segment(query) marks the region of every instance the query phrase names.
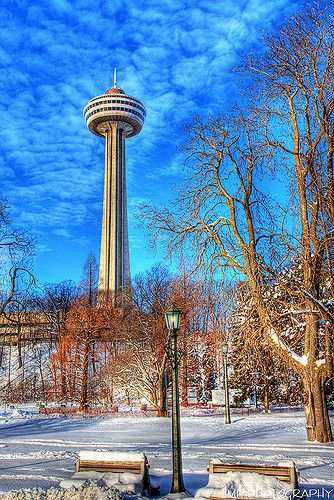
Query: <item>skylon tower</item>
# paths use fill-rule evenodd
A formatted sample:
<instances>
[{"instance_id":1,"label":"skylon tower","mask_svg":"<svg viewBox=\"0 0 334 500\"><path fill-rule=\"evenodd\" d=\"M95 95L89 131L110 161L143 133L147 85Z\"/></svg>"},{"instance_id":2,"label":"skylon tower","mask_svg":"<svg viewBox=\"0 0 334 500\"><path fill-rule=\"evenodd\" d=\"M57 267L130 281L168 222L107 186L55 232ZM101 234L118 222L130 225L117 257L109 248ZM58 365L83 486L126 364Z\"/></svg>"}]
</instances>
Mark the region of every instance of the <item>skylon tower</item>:
<instances>
[{"instance_id":1,"label":"skylon tower","mask_svg":"<svg viewBox=\"0 0 334 500\"><path fill-rule=\"evenodd\" d=\"M125 139L139 133L143 126L146 114L144 105L137 99L128 95L116 85L116 69L114 75L114 86L101 95L90 100L84 109L84 117L90 131L96 135L105 138L104 192L99 277L99 293L113 293L121 290L130 283L130 270L128 236L126 185Z\"/></svg>"}]
</instances>

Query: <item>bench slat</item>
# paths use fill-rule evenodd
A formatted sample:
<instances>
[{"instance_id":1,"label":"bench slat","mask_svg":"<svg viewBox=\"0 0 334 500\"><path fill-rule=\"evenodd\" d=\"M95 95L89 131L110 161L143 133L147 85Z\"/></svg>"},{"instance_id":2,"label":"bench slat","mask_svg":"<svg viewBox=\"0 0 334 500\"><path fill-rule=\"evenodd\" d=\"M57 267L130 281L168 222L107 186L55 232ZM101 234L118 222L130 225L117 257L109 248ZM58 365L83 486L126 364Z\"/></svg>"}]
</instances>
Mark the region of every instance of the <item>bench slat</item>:
<instances>
[{"instance_id":1,"label":"bench slat","mask_svg":"<svg viewBox=\"0 0 334 500\"><path fill-rule=\"evenodd\" d=\"M78 472L87 471L91 470L99 472L108 472L121 473L125 472L137 474L144 474L145 468L145 461L137 462L126 461L94 460L82 460L79 458L76 462L76 471Z\"/></svg>"},{"instance_id":2,"label":"bench slat","mask_svg":"<svg viewBox=\"0 0 334 500\"><path fill-rule=\"evenodd\" d=\"M136 468L141 468L141 463L136 463L116 462L111 462L100 460L102 461L85 461L79 460L80 465L102 465L118 467L117 466Z\"/></svg>"},{"instance_id":3,"label":"bench slat","mask_svg":"<svg viewBox=\"0 0 334 500\"><path fill-rule=\"evenodd\" d=\"M212 472L215 473L232 471L236 471L236 470L244 472L257 472L270 476L278 476L281 478L285 478L290 479L290 470L279 470L264 468L255 467L251 467L247 466L249 467L214 467Z\"/></svg>"},{"instance_id":4,"label":"bench slat","mask_svg":"<svg viewBox=\"0 0 334 500\"><path fill-rule=\"evenodd\" d=\"M117 468L111 468L97 467L91 468L93 467L87 468L80 468L80 466L77 472L93 471L98 472L103 472L108 473L106 472L115 473L127 473L136 474L140 475L142 473L138 470Z\"/></svg>"},{"instance_id":5,"label":"bench slat","mask_svg":"<svg viewBox=\"0 0 334 500\"><path fill-rule=\"evenodd\" d=\"M298 473L294 465L289 466L279 465L275 466L255 464L231 464L215 463L211 461L208 468L210 474L215 473L238 472L254 472L265 475L269 476L274 477L282 481L288 482L292 484L294 488L297 487L298 481L297 479Z\"/></svg>"}]
</instances>

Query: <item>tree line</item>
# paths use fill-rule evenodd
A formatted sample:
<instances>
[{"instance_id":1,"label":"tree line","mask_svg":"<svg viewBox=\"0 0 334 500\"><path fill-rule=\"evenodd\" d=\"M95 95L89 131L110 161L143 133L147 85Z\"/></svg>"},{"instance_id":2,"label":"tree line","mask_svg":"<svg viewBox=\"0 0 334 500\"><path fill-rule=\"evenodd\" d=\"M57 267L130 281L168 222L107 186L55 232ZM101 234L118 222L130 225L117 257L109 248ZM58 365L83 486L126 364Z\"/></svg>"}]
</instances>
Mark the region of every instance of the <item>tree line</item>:
<instances>
[{"instance_id":1,"label":"tree line","mask_svg":"<svg viewBox=\"0 0 334 500\"><path fill-rule=\"evenodd\" d=\"M176 302L182 311L182 322L179 334L180 359L180 386L181 404L187 407L190 389L196 393L197 402L205 404L211 399L211 392L222 383L222 343L227 337L231 345L230 360L230 372L232 387L238 389L237 402L242 403L256 388L258 400L263 402L265 410L269 410L269 403L282 403L295 404L301 402L301 391L289 395L290 378L276 369L277 359L268 351L266 357L260 350L254 357L254 343L245 343L242 338L248 333L232 324L239 314L233 305L234 292L216 283L196 280L184 272L180 275L171 275L167 268L157 265L147 272L135 277L130 290L113 300L104 300L97 292L98 271L94 256L90 255L85 263L81 280L77 285L71 281L46 285L38 290L32 286L18 288L2 315L14 322L17 334L14 341L5 343L2 336L0 367L1 373L2 400L8 402L42 401L63 404L74 403L83 411L89 411L97 404L109 409L118 404L137 404L143 399L156 410L158 416L166 416L168 408L167 394L171 377L169 359L169 334L165 325L164 313L170 303ZM47 323L37 327L47 329L45 339L26 342L22 333L22 325L31 322L31 329L37 328L34 314L47 318ZM268 371L273 379L263 385ZM248 372L251 364L245 362L247 356L252 362L252 373Z\"/></svg>"}]
</instances>

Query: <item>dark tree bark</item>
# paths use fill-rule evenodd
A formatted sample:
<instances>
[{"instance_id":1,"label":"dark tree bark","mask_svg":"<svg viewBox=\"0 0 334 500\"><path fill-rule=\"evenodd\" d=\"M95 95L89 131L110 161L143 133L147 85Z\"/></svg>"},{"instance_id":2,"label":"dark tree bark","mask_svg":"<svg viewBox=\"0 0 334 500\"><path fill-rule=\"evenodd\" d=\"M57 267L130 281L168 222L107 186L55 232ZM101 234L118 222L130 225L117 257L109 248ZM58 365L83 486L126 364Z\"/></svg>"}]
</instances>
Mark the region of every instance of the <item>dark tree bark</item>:
<instances>
[{"instance_id":1,"label":"dark tree bark","mask_svg":"<svg viewBox=\"0 0 334 500\"><path fill-rule=\"evenodd\" d=\"M89 340L85 340L84 345L83 365L82 368L81 386L80 403L80 410L87 412L88 408L88 384L89 362L89 358L90 344Z\"/></svg>"}]
</instances>

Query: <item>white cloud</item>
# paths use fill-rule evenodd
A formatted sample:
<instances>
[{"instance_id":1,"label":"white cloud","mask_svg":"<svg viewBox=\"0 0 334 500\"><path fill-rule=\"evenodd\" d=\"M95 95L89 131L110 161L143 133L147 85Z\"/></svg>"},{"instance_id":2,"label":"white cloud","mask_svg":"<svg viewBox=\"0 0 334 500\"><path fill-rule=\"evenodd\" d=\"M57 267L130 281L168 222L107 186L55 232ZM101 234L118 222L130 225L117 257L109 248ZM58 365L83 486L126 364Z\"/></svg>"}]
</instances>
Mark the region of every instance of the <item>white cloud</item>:
<instances>
[{"instance_id":1,"label":"white cloud","mask_svg":"<svg viewBox=\"0 0 334 500\"><path fill-rule=\"evenodd\" d=\"M67 229L62 228L56 229L55 229L51 232L57 236L60 236L66 238L71 238L71 234L70 233Z\"/></svg>"}]
</instances>

